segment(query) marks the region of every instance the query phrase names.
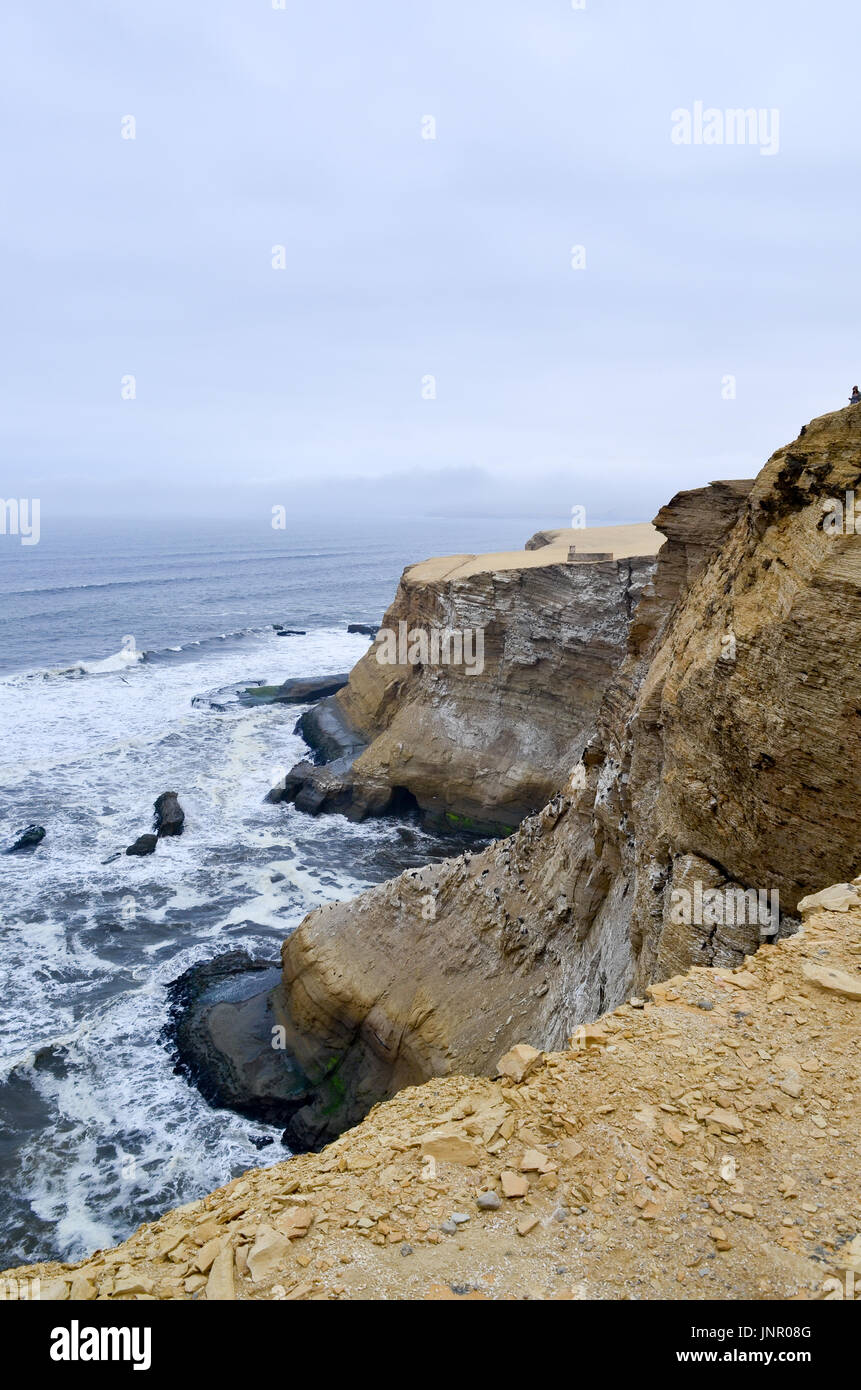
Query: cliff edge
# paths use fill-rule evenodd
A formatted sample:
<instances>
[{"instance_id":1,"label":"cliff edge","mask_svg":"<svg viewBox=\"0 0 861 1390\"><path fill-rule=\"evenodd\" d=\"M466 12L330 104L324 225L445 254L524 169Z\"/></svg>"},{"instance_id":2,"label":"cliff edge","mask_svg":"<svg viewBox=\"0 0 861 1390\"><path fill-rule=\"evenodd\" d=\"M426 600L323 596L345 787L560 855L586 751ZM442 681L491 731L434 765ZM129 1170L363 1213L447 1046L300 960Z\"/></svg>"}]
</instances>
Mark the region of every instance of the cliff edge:
<instances>
[{"instance_id":1,"label":"cliff edge","mask_svg":"<svg viewBox=\"0 0 861 1390\"><path fill-rule=\"evenodd\" d=\"M125 1243L75 1264L48 1263L5 1271L7 1297L38 1277L41 1298L82 1300L533 1299L843 1299L861 1296L861 1242L857 1206L857 1122L859 1099L861 988L861 896L853 885L841 885L812 904L802 933L762 948L738 970L696 968L656 986L575 1035L568 1050L547 1055L518 1052L498 1077L440 1077L376 1107L365 1121L322 1151L243 1175L213 1193L140 1228Z\"/></svg>"},{"instance_id":2,"label":"cliff edge","mask_svg":"<svg viewBox=\"0 0 861 1390\"><path fill-rule=\"evenodd\" d=\"M504 1050L523 1038L541 1048L558 1047L573 1029L653 982L696 964L735 966L763 940L791 932L798 899L818 884L843 878L861 858L859 823L861 703L861 547L857 534L829 526L833 509L861 480L861 412L851 408L817 419L767 463L754 484L723 483L677 496L655 520L669 538L631 622L628 655L605 693L583 756L552 800L506 840L476 854L403 875L350 901L313 911L284 945L280 1017L301 1065L338 1072L342 1102L298 1112L294 1141L315 1142L361 1117L371 1103L436 1074L489 1071Z\"/></svg>"},{"instance_id":3,"label":"cliff edge","mask_svg":"<svg viewBox=\"0 0 861 1390\"><path fill-rule=\"evenodd\" d=\"M301 761L268 796L310 813L339 812L355 819L413 808L429 823L478 833L506 833L549 799L581 752L607 686L625 656L629 618L652 574L661 537L653 526L642 526L581 529L542 549L436 558L406 568L373 646L352 670L346 687L305 714L299 724L318 761Z\"/></svg>"}]
</instances>

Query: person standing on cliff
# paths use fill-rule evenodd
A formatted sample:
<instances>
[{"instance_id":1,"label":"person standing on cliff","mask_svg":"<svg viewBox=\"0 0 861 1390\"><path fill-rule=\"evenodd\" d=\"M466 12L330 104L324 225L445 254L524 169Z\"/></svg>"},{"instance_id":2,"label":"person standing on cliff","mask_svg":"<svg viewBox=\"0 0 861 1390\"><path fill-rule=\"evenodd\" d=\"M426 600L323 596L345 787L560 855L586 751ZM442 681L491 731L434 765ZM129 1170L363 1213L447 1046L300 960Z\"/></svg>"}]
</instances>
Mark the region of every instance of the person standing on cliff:
<instances>
[{"instance_id":1,"label":"person standing on cliff","mask_svg":"<svg viewBox=\"0 0 861 1390\"><path fill-rule=\"evenodd\" d=\"M861 392L856 384L852 389L852 393L849 399L851 405L861 402Z\"/></svg>"}]
</instances>

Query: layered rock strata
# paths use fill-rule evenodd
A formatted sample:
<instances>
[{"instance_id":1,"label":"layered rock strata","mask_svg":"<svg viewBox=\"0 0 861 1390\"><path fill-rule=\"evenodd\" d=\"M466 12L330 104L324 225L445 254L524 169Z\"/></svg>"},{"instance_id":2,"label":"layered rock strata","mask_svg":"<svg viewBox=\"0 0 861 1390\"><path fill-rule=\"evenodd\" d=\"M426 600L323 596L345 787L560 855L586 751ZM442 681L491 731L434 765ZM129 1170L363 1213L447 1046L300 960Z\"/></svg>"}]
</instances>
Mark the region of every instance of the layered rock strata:
<instances>
[{"instance_id":1,"label":"layered rock strata","mask_svg":"<svg viewBox=\"0 0 861 1390\"><path fill-rule=\"evenodd\" d=\"M734 964L776 930L789 931L798 899L820 882L842 878L861 855L859 824L861 687L861 543L854 530L835 533L822 520L861 482L861 413L848 410L814 420L795 443L774 454L754 483L721 483L676 497L656 520L669 539L631 625L629 657L606 692L592 735L568 785L511 837L481 853L404 875L357 898L312 912L283 949L283 1012L301 1064L337 1066L346 1091L339 1113L298 1112L309 1137L355 1121L369 1103L434 1074L489 1071L500 1052L524 1036L540 1047L558 1046L571 1030L649 983L695 964Z\"/></svg>"},{"instance_id":2,"label":"layered rock strata","mask_svg":"<svg viewBox=\"0 0 861 1390\"><path fill-rule=\"evenodd\" d=\"M335 811L357 818L416 808L427 821L481 834L507 832L548 800L579 756L605 690L625 655L628 620L654 570L652 555L570 556L567 544L541 553L525 552L483 557L455 556L407 568L373 647L352 671L346 687L304 715L298 726L319 760L299 763L269 795L271 801L290 801L309 813ZM413 633L427 639L427 654L409 639ZM432 635L440 637L436 660ZM442 634L456 635L447 646Z\"/></svg>"}]
</instances>

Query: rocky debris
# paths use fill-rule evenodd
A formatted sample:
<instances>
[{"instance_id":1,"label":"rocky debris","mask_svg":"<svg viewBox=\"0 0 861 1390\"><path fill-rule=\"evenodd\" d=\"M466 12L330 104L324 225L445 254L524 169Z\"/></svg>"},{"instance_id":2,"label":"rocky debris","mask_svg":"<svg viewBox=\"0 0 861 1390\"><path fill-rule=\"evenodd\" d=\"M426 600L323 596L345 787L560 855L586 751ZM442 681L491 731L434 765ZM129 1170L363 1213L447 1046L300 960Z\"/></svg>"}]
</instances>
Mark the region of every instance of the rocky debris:
<instances>
[{"instance_id":1,"label":"rocky debris","mask_svg":"<svg viewBox=\"0 0 861 1390\"><path fill-rule=\"evenodd\" d=\"M848 911L852 907L861 906L861 892L856 884L836 884L818 893L806 896L797 903L797 911L803 915L821 909L842 912Z\"/></svg>"},{"instance_id":2,"label":"rocky debris","mask_svg":"<svg viewBox=\"0 0 861 1390\"><path fill-rule=\"evenodd\" d=\"M307 635L306 630L296 630L274 625L277 637L284 637L294 635Z\"/></svg>"},{"instance_id":3,"label":"rocky debris","mask_svg":"<svg viewBox=\"0 0 861 1390\"><path fill-rule=\"evenodd\" d=\"M542 1059L544 1053L530 1045L521 1043L517 1045L504 1055L497 1064L497 1074L508 1077L516 1082L522 1081Z\"/></svg>"},{"instance_id":4,"label":"rocky debris","mask_svg":"<svg viewBox=\"0 0 861 1390\"><path fill-rule=\"evenodd\" d=\"M441 1161L469 1166L478 1166L482 1160L482 1153L476 1144L453 1129L447 1129L424 1137L420 1142L423 1156L432 1157Z\"/></svg>"},{"instance_id":5,"label":"rocky debris","mask_svg":"<svg viewBox=\"0 0 861 1390\"><path fill-rule=\"evenodd\" d=\"M360 623L350 623L347 627L347 632L366 635L374 639L379 631L379 624L375 625Z\"/></svg>"},{"instance_id":6,"label":"rocky debris","mask_svg":"<svg viewBox=\"0 0 861 1390\"><path fill-rule=\"evenodd\" d=\"M828 990L852 1000L861 1000L861 974L857 973L853 976L843 971L808 963L804 968L805 978Z\"/></svg>"},{"instance_id":7,"label":"rocky debris","mask_svg":"<svg viewBox=\"0 0 861 1390\"><path fill-rule=\"evenodd\" d=\"M764 946L738 970L697 967L673 977L639 1009L625 1002L600 1020L607 1045L549 1053L522 1081L448 1075L403 1090L322 1151L244 1174L207 1196L139 1227L124 1243L74 1264L49 1263L5 1272L7 1281L40 1278L42 1299L159 1300L574 1299L781 1300L860 1296L861 1234L858 1223L857 1131L860 1002L821 988L804 970L811 965L857 977L861 955L861 907L844 912L812 911L798 934ZM427 1154L428 1137L442 1132L476 1149L480 1162L468 1165ZM794 1072L805 1081L799 1097L786 1094L779 1083ZM709 1012L695 1007L704 992L715 1001Z\"/></svg>"},{"instance_id":8,"label":"rocky debris","mask_svg":"<svg viewBox=\"0 0 861 1390\"><path fill-rule=\"evenodd\" d=\"M219 1252L212 1263L208 1279L206 1283L206 1301L233 1301L236 1297L234 1270L234 1251L230 1245L225 1245Z\"/></svg>"},{"instance_id":9,"label":"rocky debris","mask_svg":"<svg viewBox=\"0 0 861 1390\"><path fill-rule=\"evenodd\" d=\"M508 1170L501 1172L500 1178L503 1194L506 1198L513 1199L526 1197L529 1191L529 1180L521 1174Z\"/></svg>"},{"instance_id":10,"label":"rocky debris","mask_svg":"<svg viewBox=\"0 0 861 1390\"><path fill-rule=\"evenodd\" d=\"M41 844L47 834L44 827L35 824L31 824L17 834L3 852L7 854L23 852L32 852Z\"/></svg>"},{"instance_id":11,"label":"rocky debris","mask_svg":"<svg viewBox=\"0 0 861 1390\"><path fill-rule=\"evenodd\" d=\"M146 833L142 835L126 849L125 854L131 856L143 856L151 854L155 851L159 837L155 834Z\"/></svg>"},{"instance_id":12,"label":"rocky debris","mask_svg":"<svg viewBox=\"0 0 861 1390\"><path fill-rule=\"evenodd\" d=\"M274 1229L271 1225L263 1224L258 1229L256 1238L247 1256L247 1267L254 1283L259 1284L277 1275L289 1257L290 1243L288 1238Z\"/></svg>"},{"instance_id":13,"label":"rocky debris","mask_svg":"<svg viewBox=\"0 0 861 1390\"><path fill-rule=\"evenodd\" d=\"M173 791L168 791L161 794L154 803L154 830L159 838L178 836L184 832L185 814L179 802L177 793Z\"/></svg>"}]
</instances>

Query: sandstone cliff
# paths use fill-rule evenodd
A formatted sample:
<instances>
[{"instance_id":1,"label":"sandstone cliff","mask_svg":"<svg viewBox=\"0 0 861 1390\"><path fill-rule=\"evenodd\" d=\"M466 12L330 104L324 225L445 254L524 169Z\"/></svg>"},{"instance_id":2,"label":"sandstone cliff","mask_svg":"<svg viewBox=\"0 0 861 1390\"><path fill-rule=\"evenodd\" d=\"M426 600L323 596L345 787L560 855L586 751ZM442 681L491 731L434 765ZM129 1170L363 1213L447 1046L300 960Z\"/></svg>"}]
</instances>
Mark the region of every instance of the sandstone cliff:
<instances>
[{"instance_id":1,"label":"sandstone cliff","mask_svg":"<svg viewBox=\"0 0 861 1390\"><path fill-rule=\"evenodd\" d=\"M631 625L630 654L607 690L575 780L507 840L480 854L404 875L349 902L313 912L284 946L281 1012L300 1063L338 1069L344 1101L324 1114L314 1106L298 1119L309 1139L356 1120L370 1102L436 1073L489 1071L502 1051L522 1037L540 1047L558 1046L575 1025L690 964L736 964L760 942L766 924L746 915L678 921L678 899L729 888L779 893L783 925L802 894L823 881L844 877L861 856L858 814L861 615L861 546L855 534L830 535L822 526L823 505L858 485L861 467L861 413L849 409L813 421L796 443L775 453L754 484L720 484L675 498L656 520L669 539Z\"/></svg>"},{"instance_id":2,"label":"sandstone cliff","mask_svg":"<svg viewBox=\"0 0 861 1390\"><path fill-rule=\"evenodd\" d=\"M861 1244L857 1208L858 1023L861 1010L861 895L845 886L812 906L802 933L763 948L738 971L696 968L649 990L650 1002L633 1000L577 1036L567 1051L533 1058L521 1078L447 1077L402 1092L325 1150L243 1175L215 1192L138 1229L125 1243L73 1265L52 1263L6 1271L7 1298L37 1277L45 1299L242 1299L844 1299L861 1296Z\"/></svg>"},{"instance_id":3,"label":"sandstone cliff","mask_svg":"<svg viewBox=\"0 0 861 1390\"><path fill-rule=\"evenodd\" d=\"M596 545L611 545L604 560L578 562L567 541L538 552L510 552L496 556L453 556L416 565L406 569L375 645L351 672L348 685L301 720L306 737L326 759L324 766L301 762L269 799L294 801L303 812L340 811L356 819L416 805L428 821L479 832L507 831L547 801L577 761L607 685L624 657L629 617L652 573L658 537L651 527L632 527L575 533L588 555ZM405 639L395 664L381 661L384 634L430 633L435 630L469 634L464 644L475 658L474 634L481 633L481 661L410 663Z\"/></svg>"}]
</instances>

